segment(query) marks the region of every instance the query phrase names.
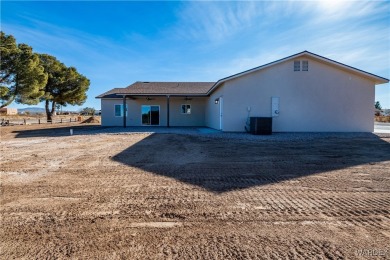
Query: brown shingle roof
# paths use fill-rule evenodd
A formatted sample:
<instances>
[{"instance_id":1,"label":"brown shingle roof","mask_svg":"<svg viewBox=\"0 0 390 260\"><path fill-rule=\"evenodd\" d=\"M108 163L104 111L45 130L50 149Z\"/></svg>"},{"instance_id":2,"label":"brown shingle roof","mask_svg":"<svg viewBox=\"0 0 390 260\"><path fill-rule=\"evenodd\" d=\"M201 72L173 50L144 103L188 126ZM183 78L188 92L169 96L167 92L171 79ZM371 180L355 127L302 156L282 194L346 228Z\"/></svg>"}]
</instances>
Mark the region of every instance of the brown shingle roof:
<instances>
[{"instance_id":1,"label":"brown shingle roof","mask_svg":"<svg viewBox=\"0 0 390 260\"><path fill-rule=\"evenodd\" d=\"M104 98L115 97L119 97L115 94L118 93L122 90L126 88L115 88L113 89L112 89L104 93L97 96L96 98L101 98L106 97Z\"/></svg>"},{"instance_id":2,"label":"brown shingle roof","mask_svg":"<svg viewBox=\"0 0 390 260\"><path fill-rule=\"evenodd\" d=\"M140 82L138 81L125 88L115 88L96 97L98 98L117 97L121 94L136 95L184 95L205 95L211 88L216 82Z\"/></svg>"}]
</instances>

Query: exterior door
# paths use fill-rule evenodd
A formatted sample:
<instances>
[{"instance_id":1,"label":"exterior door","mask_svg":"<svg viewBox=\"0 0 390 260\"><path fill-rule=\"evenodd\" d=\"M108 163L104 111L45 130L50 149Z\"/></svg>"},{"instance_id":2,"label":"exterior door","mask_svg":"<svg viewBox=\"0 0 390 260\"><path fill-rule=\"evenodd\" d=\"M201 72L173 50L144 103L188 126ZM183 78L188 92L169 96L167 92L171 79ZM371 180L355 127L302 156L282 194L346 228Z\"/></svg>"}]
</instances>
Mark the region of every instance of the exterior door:
<instances>
[{"instance_id":1,"label":"exterior door","mask_svg":"<svg viewBox=\"0 0 390 260\"><path fill-rule=\"evenodd\" d=\"M159 117L160 107L158 106L142 105L141 114L142 125L159 125Z\"/></svg>"},{"instance_id":2,"label":"exterior door","mask_svg":"<svg viewBox=\"0 0 390 260\"><path fill-rule=\"evenodd\" d=\"M219 129L222 130L223 130L223 99L221 96L219 99L219 122L220 120Z\"/></svg>"}]
</instances>

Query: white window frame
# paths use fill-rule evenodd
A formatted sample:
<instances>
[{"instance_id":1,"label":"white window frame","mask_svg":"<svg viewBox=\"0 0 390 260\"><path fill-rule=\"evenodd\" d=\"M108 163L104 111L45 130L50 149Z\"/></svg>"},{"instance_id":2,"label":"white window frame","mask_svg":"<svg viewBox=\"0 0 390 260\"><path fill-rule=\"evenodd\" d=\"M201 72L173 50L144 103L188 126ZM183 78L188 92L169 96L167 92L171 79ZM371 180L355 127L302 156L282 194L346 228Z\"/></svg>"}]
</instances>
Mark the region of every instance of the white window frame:
<instances>
[{"instance_id":1,"label":"white window frame","mask_svg":"<svg viewBox=\"0 0 390 260\"><path fill-rule=\"evenodd\" d=\"M302 71L308 71L309 65L308 60L303 60L302 63Z\"/></svg>"},{"instance_id":2,"label":"white window frame","mask_svg":"<svg viewBox=\"0 0 390 260\"><path fill-rule=\"evenodd\" d=\"M301 61L299 60L294 60L293 65L294 65L293 69L295 70L293 71L301 71Z\"/></svg>"},{"instance_id":3,"label":"white window frame","mask_svg":"<svg viewBox=\"0 0 390 260\"><path fill-rule=\"evenodd\" d=\"M123 104L114 104L114 113L115 117L119 117L123 117ZM120 106L120 115L118 116L116 113L116 106ZM126 117L128 114L128 106L126 103Z\"/></svg>"},{"instance_id":4,"label":"white window frame","mask_svg":"<svg viewBox=\"0 0 390 260\"><path fill-rule=\"evenodd\" d=\"M191 108L192 110L191 105L192 104L182 104L181 107L181 114L189 115L190 113L191 115ZM185 108L185 112L183 113L183 106L187 106ZM189 107L187 107L188 105ZM189 108L189 110L187 109Z\"/></svg>"}]
</instances>

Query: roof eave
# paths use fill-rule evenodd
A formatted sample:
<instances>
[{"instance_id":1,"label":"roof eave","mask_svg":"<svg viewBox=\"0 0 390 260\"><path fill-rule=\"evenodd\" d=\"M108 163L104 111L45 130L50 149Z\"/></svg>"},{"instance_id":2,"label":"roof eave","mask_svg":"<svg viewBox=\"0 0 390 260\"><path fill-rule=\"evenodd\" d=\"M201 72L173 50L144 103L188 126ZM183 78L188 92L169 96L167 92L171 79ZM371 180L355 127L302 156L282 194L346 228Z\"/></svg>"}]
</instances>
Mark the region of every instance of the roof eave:
<instances>
[{"instance_id":1,"label":"roof eave","mask_svg":"<svg viewBox=\"0 0 390 260\"><path fill-rule=\"evenodd\" d=\"M377 84L381 84L388 83L389 81L389 79L364 71L348 65L341 63L325 57L306 51L305 52L306 54L311 57L315 59L318 59L332 64L354 72L363 76L371 79L377 86ZM300 54L303 55L303 54L304 53Z\"/></svg>"},{"instance_id":2,"label":"roof eave","mask_svg":"<svg viewBox=\"0 0 390 260\"><path fill-rule=\"evenodd\" d=\"M114 95L123 96L196 96L203 97L208 96L207 93L201 93L197 94L191 93L192 94L186 93L135 93L137 94L131 93L117 93Z\"/></svg>"},{"instance_id":3,"label":"roof eave","mask_svg":"<svg viewBox=\"0 0 390 260\"><path fill-rule=\"evenodd\" d=\"M101 95L94 97L98 99L109 98L114 98L112 95L120 97L127 96L159 96L163 97L167 96L174 97L205 97L210 96L206 93L200 93L196 94L192 93L191 94L187 93L181 93L183 94L175 93L136 93L138 94L130 93L114 93L116 94L105 95ZM106 97L109 96L111 97Z\"/></svg>"}]
</instances>

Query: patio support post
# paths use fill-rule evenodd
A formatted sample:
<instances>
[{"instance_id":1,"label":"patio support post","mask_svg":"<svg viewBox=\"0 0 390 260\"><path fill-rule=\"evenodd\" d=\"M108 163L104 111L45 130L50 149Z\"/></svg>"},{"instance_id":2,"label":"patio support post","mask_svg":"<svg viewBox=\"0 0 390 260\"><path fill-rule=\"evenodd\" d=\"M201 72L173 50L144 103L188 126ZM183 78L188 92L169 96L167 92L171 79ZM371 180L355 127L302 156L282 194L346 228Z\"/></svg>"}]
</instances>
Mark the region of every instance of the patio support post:
<instances>
[{"instance_id":1,"label":"patio support post","mask_svg":"<svg viewBox=\"0 0 390 260\"><path fill-rule=\"evenodd\" d=\"M124 94L123 99L123 127L126 128L126 97Z\"/></svg>"},{"instance_id":2,"label":"patio support post","mask_svg":"<svg viewBox=\"0 0 390 260\"><path fill-rule=\"evenodd\" d=\"M167 95L167 127L170 127L169 121L170 107L170 97L171 96Z\"/></svg>"}]
</instances>

